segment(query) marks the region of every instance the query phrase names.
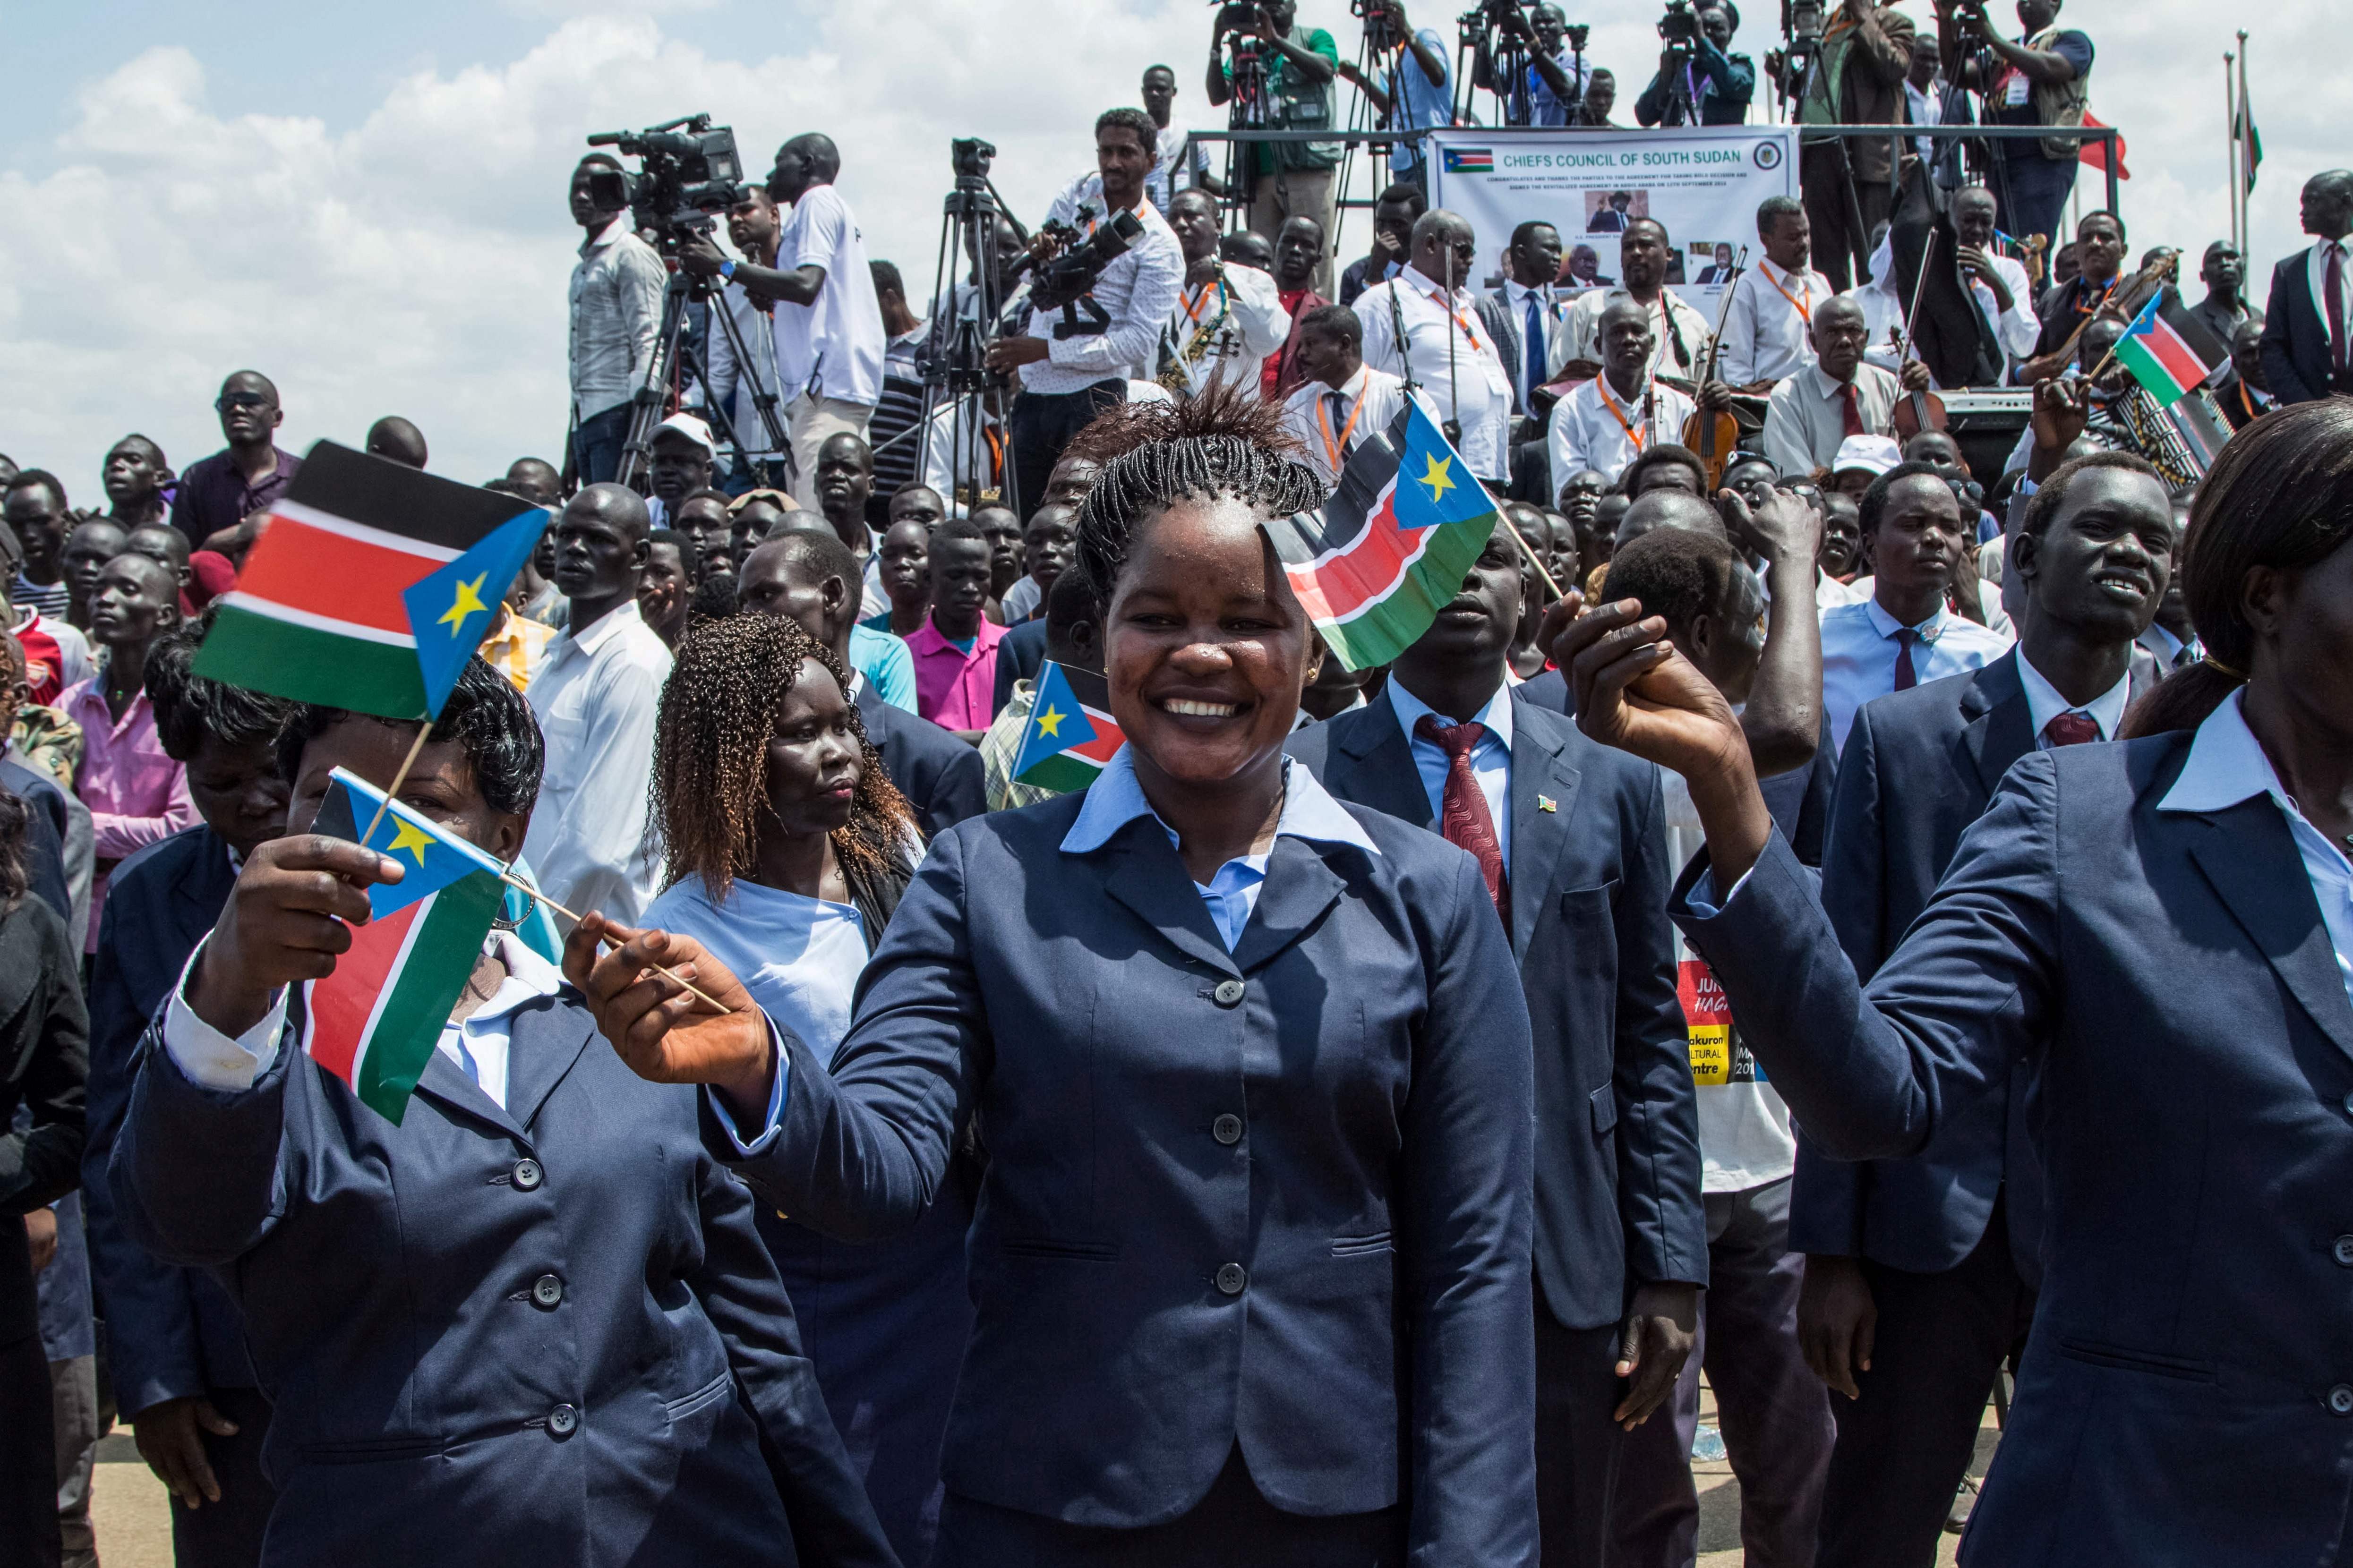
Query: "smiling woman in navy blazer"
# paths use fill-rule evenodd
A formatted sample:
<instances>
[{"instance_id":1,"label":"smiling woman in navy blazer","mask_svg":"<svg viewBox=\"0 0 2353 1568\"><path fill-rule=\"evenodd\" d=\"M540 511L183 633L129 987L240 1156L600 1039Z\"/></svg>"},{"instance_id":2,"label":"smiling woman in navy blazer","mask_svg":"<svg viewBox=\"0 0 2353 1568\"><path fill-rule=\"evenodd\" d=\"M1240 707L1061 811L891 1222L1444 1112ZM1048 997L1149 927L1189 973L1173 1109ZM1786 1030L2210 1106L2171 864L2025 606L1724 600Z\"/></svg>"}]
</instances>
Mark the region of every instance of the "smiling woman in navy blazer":
<instances>
[{"instance_id":1,"label":"smiling woman in navy blazer","mask_svg":"<svg viewBox=\"0 0 2353 1568\"><path fill-rule=\"evenodd\" d=\"M648 1076L712 1082L734 1115L711 1137L800 1222L849 1237L903 1228L923 1211L967 1121L987 1154L969 1248L976 1319L946 1440L937 1564L1521 1564L1535 1561L1531 1300L1532 1066L1529 1025L1509 944L1473 859L1432 834L1335 801L1284 755L1314 635L1258 522L1321 502L1321 485L1280 447L1276 410L1222 393L1113 416L1082 438L1107 463L1081 511L1080 565L1104 597L1110 701L1128 743L1087 792L965 823L934 841L867 970L853 1026L829 1066L765 1024L733 979L685 938L643 932L602 959L585 937L565 954L609 1038ZM734 1013L719 1019L664 1004L638 976L652 953L685 959Z\"/></svg>"},{"instance_id":2,"label":"smiling woman in navy blazer","mask_svg":"<svg viewBox=\"0 0 2353 1568\"><path fill-rule=\"evenodd\" d=\"M2044 1280L2007 1430L1961 1549L1963 1563L2021 1568L2092 1563L2343 1564L2353 1476L2353 875L2344 849L2353 830L2353 402L2334 398L2274 413L2234 437L2211 469L2192 511L2181 570L2207 662L2169 679L2127 722L2125 744L2080 744L2021 757L1967 835L1935 896L1866 987L1860 985L1802 872L1775 838L1737 748L1737 722L1702 681L1613 605L1555 647L1571 659L1587 731L1685 773L1707 832L1676 916L1716 973L1752 1045L1814 1141L1841 1159L1910 1156L1980 1097L2001 1092L2021 1058L2039 1072L2037 1127L2046 1168Z\"/></svg>"}]
</instances>

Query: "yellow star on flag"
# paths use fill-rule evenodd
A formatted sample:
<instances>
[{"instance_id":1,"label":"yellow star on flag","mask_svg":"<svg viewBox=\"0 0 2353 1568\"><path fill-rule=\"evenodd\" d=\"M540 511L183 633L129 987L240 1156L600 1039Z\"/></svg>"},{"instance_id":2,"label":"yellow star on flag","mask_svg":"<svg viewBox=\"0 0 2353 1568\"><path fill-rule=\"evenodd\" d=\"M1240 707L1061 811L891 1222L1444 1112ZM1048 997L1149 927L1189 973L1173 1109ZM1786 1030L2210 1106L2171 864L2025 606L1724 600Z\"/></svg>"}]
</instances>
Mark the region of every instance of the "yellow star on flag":
<instances>
[{"instance_id":1,"label":"yellow star on flag","mask_svg":"<svg viewBox=\"0 0 2353 1568\"><path fill-rule=\"evenodd\" d=\"M1040 732L1051 738L1059 739L1059 726L1065 716L1053 707L1050 706L1038 715L1037 726Z\"/></svg>"},{"instance_id":2,"label":"yellow star on flag","mask_svg":"<svg viewBox=\"0 0 2353 1568\"><path fill-rule=\"evenodd\" d=\"M1431 501L1436 502L1441 500L1446 491L1458 487L1450 476L1451 458L1431 455L1427 457L1427 471L1417 481L1429 489Z\"/></svg>"},{"instance_id":3,"label":"yellow star on flag","mask_svg":"<svg viewBox=\"0 0 2353 1568\"><path fill-rule=\"evenodd\" d=\"M438 618L437 624L451 626L453 636L458 635L470 615L485 612L487 607L480 595L480 590L487 576L487 572L469 582L460 580L457 583L452 603L448 610Z\"/></svg>"},{"instance_id":4,"label":"yellow star on flag","mask_svg":"<svg viewBox=\"0 0 2353 1568\"><path fill-rule=\"evenodd\" d=\"M392 841L386 847L386 854L396 854L403 851L410 852L419 866L424 864L427 851L435 841L425 829L395 815L392 819L396 829Z\"/></svg>"}]
</instances>

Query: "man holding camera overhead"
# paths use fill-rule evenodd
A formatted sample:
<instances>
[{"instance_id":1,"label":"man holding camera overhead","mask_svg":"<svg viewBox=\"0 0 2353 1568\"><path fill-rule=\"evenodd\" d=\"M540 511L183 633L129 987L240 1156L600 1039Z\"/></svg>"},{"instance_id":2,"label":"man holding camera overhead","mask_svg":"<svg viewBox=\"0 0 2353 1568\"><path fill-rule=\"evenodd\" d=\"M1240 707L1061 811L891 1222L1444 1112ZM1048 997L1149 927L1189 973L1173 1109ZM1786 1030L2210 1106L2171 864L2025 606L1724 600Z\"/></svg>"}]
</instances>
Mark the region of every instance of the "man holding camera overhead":
<instances>
[{"instance_id":1,"label":"man holding camera overhead","mask_svg":"<svg viewBox=\"0 0 2353 1568\"><path fill-rule=\"evenodd\" d=\"M1333 129L1339 58L1335 43L1327 30L1297 26L1295 0L1240 1L1221 5L1217 14L1206 79L1208 98L1214 107L1241 98L1234 122L1273 131L1316 131ZM1339 143L1293 142L1249 144L1246 162L1250 229L1274 244L1285 221L1297 215L1311 217L1328 234L1332 232L1333 174L1343 149ZM1263 65L1262 113L1251 108L1250 96L1262 89L1237 78L1223 48L1230 38L1237 57L1253 56ZM1318 268L1312 285L1317 293L1329 295L1333 287L1329 257Z\"/></svg>"},{"instance_id":2,"label":"man holding camera overhead","mask_svg":"<svg viewBox=\"0 0 2353 1568\"><path fill-rule=\"evenodd\" d=\"M1581 25L1571 28L1558 5L1539 4L1523 14L1518 0L1486 0L1493 31L1482 30L1473 61L1473 87L1504 96L1506 123L1561 127L1572 123L1593 77L1593 68L1583 60L1583 48L1590 28ZM1525 82L1497 80L1492 52L1495 33L1529 42ZM1515 110L1525 101L1525 119Z\"/></svg>"},{"instance_id":3,"label":"man holding camera overhead","mask_svg":"<svg viewBox=\"0 0 2353 1568\"><path fill-rule=\"evenodd\" d=\"M1731 14L1721 6L1711 6L1694 15L1686 0L1671 0L1659 29L1669 46L1662 54L1660 69L1636 100L1635 116L1642 126L1689 124L1680 100L1686 100L1703 126L1743 124L1755 90L1756 71L1747 55L1727 53L1736 24ZM1679 77L1683 92L1675 92Z\"/></svg>"},{"instance_id":4,"label":"man holding camera overhead","mask_svg":"<svg viewBox=\"0 0 2353 1568\"><path fill-rule=\"evenodd\" d=\"M1187 265L1176 236L1145 196L1145 182L1156 161L1157 127L1145 110L1123 108L1107 110L1095 122L1098 170L1073 182L1056 199L1032 250L1032 301L1020 333L998 338L987 351L989 370L1018 373L1020 388L1007 422L1018 494L1025 508L1044 497L1048 477L1071 437L1104 409L1124 401L1126 381L1153 379L1165 323L1176 301ZM1115 239L1130 214L1136 228L1122 249ZM1060 298L1074 281L1084 283L1067 301ZM1065 277L1071 267L1092 276Z\"/></svg>"}]
</instances>

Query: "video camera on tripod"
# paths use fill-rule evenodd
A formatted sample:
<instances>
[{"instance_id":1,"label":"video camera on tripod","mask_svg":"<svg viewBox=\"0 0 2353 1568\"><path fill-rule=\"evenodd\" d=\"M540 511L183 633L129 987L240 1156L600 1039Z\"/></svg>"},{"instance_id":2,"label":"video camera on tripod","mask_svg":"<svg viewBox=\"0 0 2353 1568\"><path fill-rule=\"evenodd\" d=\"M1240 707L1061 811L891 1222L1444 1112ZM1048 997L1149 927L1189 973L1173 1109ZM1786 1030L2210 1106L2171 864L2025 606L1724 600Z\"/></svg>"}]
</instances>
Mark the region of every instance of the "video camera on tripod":
<instances>
[{"instance_id":1,"label":"video camera on tripod","mask_svg":"<svg viewBox=\"0 0 2353 1568\"><path fill-rule=\"evenodd\" d=\"M1040 236L1064 247L1059 253L1034 264L1030 295L1032 307L1041 311L1064 310L1065 320L1053 328L1056 339L1107 329L1110 318L1090 295L1103 268L1129 249L1144 231L1144 225L1132 212L1121 211L1097 223L1090 234L1071 226L1050 222L1041 226ZM1082 327L1076 322L1075 307L1083 306L1093 326ZM1082 205L1079 215L1083 219L1094 217L1091 205Z\"/></svg>"},{"instance_id":2,"label":"video camera on tripod","mask_svg":"<svg viewBox=\"0 0 2353 1568\"><path fill-rule=\"evenodd\" d=\"M1819 60L1824 38L1825 7L1821 0L1782 0L1781 25L1784 41L1782 48L1767 56L1766 63L1778 92L1787 104L1802 101Z\"/></svg>"},{"instance_id":3,"label":"video camera on tripod","mask_svg":"<svg viewBox=\"0 0 2353 1568\"><path fill-rule=\"evenodd\" d=\"M1502 123L1514 127L1536 124L1534 84L1535 58L1554 59L1564 37L1574 58L1573 68L1562 69L1567 90L1551 89L1565 111L1567 123L1575 124L1580 109L1586 75L1583 58L1590 32L1589 25L1560 25L1560 32L1548 41L1543 36L1546 21L1559 21L1559 6L1542 0L1480 0L1480 4L1457 18L1461 48L1473 58L1470 87L1491 91L1496 98ZM1467 121L1470 99L1467 91L1461 108Z\"/></svg>"},{"instance_id":4,"label":"video camera on tripod","mask_svg":"<svg viewBox=\"0 0 2353 1568\"><path fill-rule=\"evenodd\" d=\"M1393 52L1403 46L1406 40L1394 26L1388 0L1350 0L1351 15L1362 21L1364 43L1369 50L1382 54Z\"/></svg>"},{"instance_id":5,"label":"video camera on tripod","mask_svg":"<svg viewBox=\"0 0 2353 1568\"><path fill-rule=\"evenodd\" d=\"M610 146L622 155L642 159L643 171L633 174L622 170L591 169L588 178L592 197L603 209L630 208L634 228L659 236L661 253L670 257L686 236L713 230L716 216L734 205L742 180L742 166L732 127L715 126L706 112L677 119L636 133L619 132L591 134L586 139L589 146Z\"/></svg>"}]
</instances>

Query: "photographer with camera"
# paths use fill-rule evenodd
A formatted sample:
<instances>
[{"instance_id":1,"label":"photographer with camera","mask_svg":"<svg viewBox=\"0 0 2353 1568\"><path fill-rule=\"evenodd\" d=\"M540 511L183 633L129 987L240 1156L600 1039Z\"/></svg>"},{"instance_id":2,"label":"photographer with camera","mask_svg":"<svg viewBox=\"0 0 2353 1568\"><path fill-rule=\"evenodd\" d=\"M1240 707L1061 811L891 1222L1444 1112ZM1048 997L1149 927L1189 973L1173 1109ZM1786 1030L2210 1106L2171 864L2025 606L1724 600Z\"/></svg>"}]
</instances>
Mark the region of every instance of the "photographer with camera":
<instances>
[{"instance_id":1,"label":"photographer with camera","mask_svg":"<svg viewBox=\"0 0 2353 1568\"><path fill-rule=\"evenodd\" d=\"M1212 106L1235 105L1229 118L1232 128L1314 132L1335 128L1338 52L1329 31L1296 26L1296 0L1235 1L1219 7L1205 84ZM1236 160L1247 171L1248 226L1273 245L1288 217L1305 215L1331 233L1334 172L1344 149L1336 142L1290 142L1246 144L1247 158ZM1333 281L1328 258L1319 268L1314 283L1318 293L1329 292Z\"/></svg>"},{"instance_id":2,"label":"photographer with camera","mask_svg":"<svg viewBox=\"0 0 2353 1568\"><path fill-rule=\"evenodd\" d=\"M1658 26L1664 44L1658 73L1637 98L1634 116L1642 126L1735 125L1745 122L1755 89L1756 68L1748 56L1726 52L1736 26L1735 16L1725 7L1714 6L1694 15L1689 0L1671 0Z\"/></svg>"},{"instance_id":3,"label":"photographer with camera","mask_svg":"<svg viewBox=\"0 0 2353 1568\"><path fill-rule=\"evenodd\" d=\"M1800 124L1905 124L1908 111L1905 89L1915 44L1915 24L1890 5L1873 5L1871 0L1842 0L1814 44L1802 30L1794 35L1791 48L1767 57L1767 71L1778 71L1794 60L1804 65L1804 79L1794 84ZM1806 136L1801 146L1800 180L1818 265L1840 292L1853 287L1870 255L1873 233L1892 213L1894 172L1890 139L1875 135L1846 138ZM1797 7L1806 26L1816 11L1811 7Z\"/></svg>"},{"instance_id":4,"label":"photographer with camera","mask_svg":"<svg viewBox=\"0 0 2353 1568\"><path fill-rule=\"evenodd\" d=\"M1364 20L1367 49L1386 64L1378 79L1345 61L1338 66L1338 75L1357 88L1374 106L1383 129L1409 132L1453 124L1453 80L1443 38L1432 28L1413 29L1401 0L1352 0L1352 10ZM1392 179L1428 188L1426 156L1421 141L1393 142L1389 156Z\"/></svg>"},{"instance_id":5,"label":"photographer with camera","mask_svg":"<svg viewBox=\"0 0 2353 1568\"><path fill-rule=\"evenodd\" d=\"M1563 126L1579 122L1578 112L1592 79L1592 68L1583 60L1589 27L1568 26L1559 6L1540 4L1524 12L1519 0L1483 0L1482 10L1463 18L1465 26L1477 26L1472 68L1472 87L1499 96L1505 125Z\"/></svg>"},{"instance_id":6,"label":"photographer with camera","mask_svg":"<svg viewBox=\"0 0 2353 1568\"><path fill-rule=\"evenodd\" d=\"M1030 304L1019 333L1001 336L988 345L986 363L992 372L1018 372L1021 388L1006 421L1018 494L1025 505L1044 495L1048 478L1071 437L1101 412L1125 400L1125 382L1152 378L1165 324L1176 300L1187 266L1176 237L1145 195L1145 180L1155 165L1157 126L1141 109L1121 108L1103 111L1095 123L1097 171L1075 181L1055 199L1044 228L1026 253L1032 268Z\"/></svg>"},{"instance_id":7,"label":"photographer with camera","mask_svg":"<svg viewBox=\"0 0 2353 1568\"><path fill-rule=\"evenodd\" d=\"M1986 0L1936 0L1945 76L1957 86L1983 94L1986 123L2010 125L2080 126L2084 121L2094 48L2085 33L2056 26L2061 0L2019 0L2015 10L2022 30L2016 42L2004 37L1987 14ZM2041 234L2056 239L2076 174L2082 144L2070 139L2001 139L1994 155L2002 163L2003 201L2011 227L2021 237Z\"/></svg>"},{"instance_id":8,"label":"photographer with camera","mask_svg":"<svg viewBox=\"0 0 2353 1568\"><path fill-rule=\"evenodd\" d=\"M618 471L628 430L632 397L655 352L668 274L659 257L634 230L627 198L616 202L613 188L624 169L614 155L592 152L576 164L568 194L572 216L586 234L569 284L569 370L573 425L567 467L581 486L611 480Z\"/></svg>"}]
</instances>

